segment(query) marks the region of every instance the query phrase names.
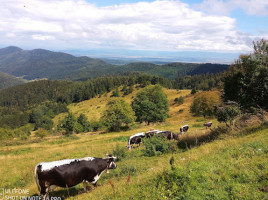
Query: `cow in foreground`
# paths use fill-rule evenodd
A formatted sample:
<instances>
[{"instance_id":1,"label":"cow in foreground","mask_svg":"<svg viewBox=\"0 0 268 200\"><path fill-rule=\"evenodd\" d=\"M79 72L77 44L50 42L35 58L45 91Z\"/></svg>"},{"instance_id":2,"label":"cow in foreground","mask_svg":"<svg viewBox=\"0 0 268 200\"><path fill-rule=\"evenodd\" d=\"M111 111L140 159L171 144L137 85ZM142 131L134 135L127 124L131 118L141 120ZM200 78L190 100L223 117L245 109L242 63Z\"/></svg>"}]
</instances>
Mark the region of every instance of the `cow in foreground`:
<instances>
[{"instance_id":1,"label":"cow in foreground","mask_svg":"<svg viewBox=\"0 0 268 200\"><path fill-rule=\"evenodd\" d=\"M203 123L204 127L209 128L212 126L212 122L208 122L204 124Z\"/></svg>"},{"instance_id":2,"label":"cow in foreground","mask_svg":"<svg viewBox=\"0 0 268 200\"><path fill-rule=\"evenodd\" d=\"M89 182L96 186L98 180L103 172L107 169L107 174L109 169L115 169L116 167L115 161L115 157L109 155L105 158L100 158L88 157L76 159L69 159L50 162L43 162L36 165L35 170L35 177L37 186L41 196L45 199L49 198L49 191L53 190L58 186L67 188L72 187L82 182L83 182L84 190L86 191L87 182Z\"/></svg>"},{"instance_id":3,"label":"cow in foreground","mask_svg":"<svg viewBox=\"0 0 268 200\"><path fill-rule=\"evenodd\" d=\"M144 136L145 138L145 135L142 131L141 133L138 133L129 137L128 144L128 149L131 149L133 146L133 144L139 144L140 146L141 140Z\"/></svg>"},{"instance_id":4,"label":"cow in foreground","mask_svg":"<svg viewBox=\"0 0 268 200\"><path fill-rule=\"evenodd\" d=\"M180 128L180 133L183 134L188 131L189 127L188 125L185 125Z\"/></svg>"}]
</instances>

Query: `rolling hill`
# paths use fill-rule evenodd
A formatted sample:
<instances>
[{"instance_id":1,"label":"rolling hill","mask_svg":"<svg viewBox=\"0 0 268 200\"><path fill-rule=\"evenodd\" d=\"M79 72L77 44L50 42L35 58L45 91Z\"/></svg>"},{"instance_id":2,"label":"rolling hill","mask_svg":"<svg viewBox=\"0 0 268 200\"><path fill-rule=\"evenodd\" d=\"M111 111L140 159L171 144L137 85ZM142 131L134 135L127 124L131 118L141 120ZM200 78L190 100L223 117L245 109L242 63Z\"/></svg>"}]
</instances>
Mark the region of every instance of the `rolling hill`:
<instances>
[{"instance_id":1,"label":"rolling hill","mask_svg":"<svg viewBox=\"0 0 268 200\"><path fill-rule=\"evenodd\" d=\"M178 76L190 75L206 73L217 73L227 69L230 65L214 64L181 63L173 63L161 65L153 64L151 63L139 62L122 65L117 65L109 64L99 59L90 58L85 56L80 57L76 57L66 53L49 51L44 49L24 50L17 47L11 46L1 49L0 50L0 71L16 76L23 77L29 80L46 78L51 79L59 79L82 80L95 77L114 74L118 74L124 72L131 72L136 71L161 76L167 78L175 78Z\"/></svg>"},{"instance_id":2,"label":"rolling hill","mask_svg":"<svg viewBox=\"0 0 268 200\"><path fill-rule=\"evenodd\" d=\"M21 84L26 82L27 81L21 78L18 78L14 76L1 72L0 73L0 89L4 89L10 87Z\"/></svg>"},{"instance_id":3,"label":"rolling hill","mask_svg":"<svg viewBox=\"0 0 268 200\"><path fill-rule=\"evenodd\" d=\"M190 199L263 199L267 194L267 147L268 141L267 126L240 134L231 134L223 135L220 139L210 142L206 142L188 149L178 149L174 152L149 157L144 154L144 144L130 151L126 151L128 137L138 132L143 132L153 128L178 132L178 128L185 123L190 125L189 131L183 137L200 136L211 130L203 128L204 120L212 120L214 128L220 124L214 119L206 119L190 115L189 109L194 97L189 90L175 90L165 89L170 105L169 119L164 123L159 123L148 126L140 124L134 129L125 131L102 134L95 132L72 135L67 137L51 134L42 139L37 138L33 133L27 141L12 140L8 145L0 144L0 158L5 161L0 167L0 174L1 178L0 187L5 188L12 188L29 189L29 194L34 196L38 194L33 171L37 163L72 158L79 158L92 156L97 157L104 157L106 153L113 153L117 145L125 151L125 157L121 157L117 164L117 169L111 170L109 174L103 173L96 188L84 193L82 184L67 189L58 187L49 194L64 199L137 199L170 199L174 197ZM113 98L110 93L85 101L69 105L69 110L77 116L81 113L86 114L90 120L98 119L105 108L108 101ZM184 96L185 102L181 105L174 104L174 97ZM129 103L139 89L135 89L133 93L123 97ZM172 156L174 160L173 168L169 165ZM255 124L250 119L247 124ZM62 113L55 121L62 117ZM178 111L183 108L183 112Z\"/></svg>"}]
</instances>

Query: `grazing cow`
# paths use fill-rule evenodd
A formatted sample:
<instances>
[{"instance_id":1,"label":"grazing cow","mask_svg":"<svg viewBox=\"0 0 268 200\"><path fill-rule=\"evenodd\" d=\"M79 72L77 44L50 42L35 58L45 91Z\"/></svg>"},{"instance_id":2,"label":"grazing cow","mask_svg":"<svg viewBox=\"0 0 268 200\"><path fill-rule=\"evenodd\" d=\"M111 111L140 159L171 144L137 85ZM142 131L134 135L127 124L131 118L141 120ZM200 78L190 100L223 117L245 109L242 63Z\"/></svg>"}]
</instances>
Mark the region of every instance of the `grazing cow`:
<instances>
[{"instance_id":1,"label":"grazing cow","mask_svg":"<svg viewBox=\"0 0 268 200\"><path fill-rule=\"evenodd\" d=\"M158 135L161 136L165 137L169 140L176 139L174 140L178 140L179 139L179 135L174 133L170 131L162 131L157 134L158 137Z\"/></svg>"},{"instance_id":2,"label":"grazing cow","mask_svg":"<svg viewBox=\"0 0 268 200\"><path fill-rule=\"evenodd\" d=\"M36 165L35 170L35 177L37 186L41 196L45 199L49 199L49 191L57 187L57 186L61 187L65 187L67 188L72 187L82 182L84 186L84 190L86 191L87 182L89 182L96 186L98 180L103 172L107 169L107 174L109 169L115 169L116 167L115 161L115 157L109 155L105 158L100 158L88 157L76 159L69 159L50 162L43 162Z\"/></svg>"},{"instance_id":3,"label":"grazing cow","mask_svg":"<svg viewBox=\"0 0 268 200\"><path fill-rule=\"evenodd\" d=\"M209 129L212 125L212 122L208 122L202 125L204 125L207 129L209 126Z\"/></svg>"},{"instance_id":4,"label":"grazing cow","mask_svg":"<svg viewBox=\"0 0 268 200\"><path fill-rule=\"evenodd\" d=\"M154 135L162 132L163 131L155 130L151 130L145 133L145 137L148 138L154 136Z\"/></svg>"},{"instance_id":5,"label":"grazing cow","mask_svg":"<svg viewBox=\"0 0 268 200\"><path fill-rule=\"evenodd\" d=\"M185 125L180 128L180 133L183 134L188 131L189 127L188 125Z\"/></svg>"},{"instance_id":6,"label":"grazing cow","mask_svg":"<svg viewBox=\"0 0 268 200\"><path fill-rule=\"evenodd\" d=\"M130 149L131 149L133 144L139 144L139 146L141 142L141 138L145 137L145 135L142 131L142 133L138 133L129 137L128 144L127 148L128 147Z\"/></svg>"}]
</instances>

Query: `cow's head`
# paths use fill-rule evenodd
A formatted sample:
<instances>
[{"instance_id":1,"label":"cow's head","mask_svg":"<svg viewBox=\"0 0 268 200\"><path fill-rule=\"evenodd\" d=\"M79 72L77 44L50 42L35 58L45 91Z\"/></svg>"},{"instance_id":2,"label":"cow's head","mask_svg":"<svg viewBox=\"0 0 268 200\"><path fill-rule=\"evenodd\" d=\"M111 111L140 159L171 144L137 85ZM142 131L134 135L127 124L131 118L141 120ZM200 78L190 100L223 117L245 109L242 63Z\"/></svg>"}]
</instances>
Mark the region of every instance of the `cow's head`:
<instances>
[{"instance_id":1,"label":"cow's head","mask_svg":"<svg viewBox=\"0 0 268 200\"><path fill-rule=\"evenodd\" d=\"M108 169L116 169L116 167L117 167L115 162L117 159L118 158L111 155L107 155L107 159L106 157L108 163L107 168Z\"/></svg>"}]
</instances>

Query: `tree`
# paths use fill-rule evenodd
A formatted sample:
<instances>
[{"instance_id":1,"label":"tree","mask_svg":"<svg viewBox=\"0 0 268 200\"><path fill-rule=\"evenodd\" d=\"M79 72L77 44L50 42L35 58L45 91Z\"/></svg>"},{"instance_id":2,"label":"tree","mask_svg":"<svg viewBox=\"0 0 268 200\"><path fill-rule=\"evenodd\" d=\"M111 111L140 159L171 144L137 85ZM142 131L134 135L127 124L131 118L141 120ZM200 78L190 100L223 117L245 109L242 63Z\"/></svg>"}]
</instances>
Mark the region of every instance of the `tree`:
<instances>
[{"instance_id":1,"label":"tree","mask_svg":"<svg viewBox=\"0 0 268 200\"><path fill-rule=\"evenodd\" d=\"M236 106L227 106L223 107L217 108L216 115L217 120L220 122L224 122L228 127L231 126L234 120L240 113L240 109ZM229 125L228 123L229 121Z\"/></svg>"},{"instance_id":2,"label":"tree","mask_svg":"<svg viewBox=\"0 0 268 200\"><path fill-rule=\"evenodd\" d=\"M190 108L190 112L197 116L203 115L202 116L204 117L209 116L213 116L215 107L218 104L219 100L219 95L217 92L211 91L206 91L208 92L204 92L200 93L195 97L193 102Z\"/></svg>"},{"instance_id":3,"label":"tree","mask_svg":"<svg viewBox=\"0 0 268 200\"><path fill-rule=\"evenodd\" d=\"M191 93L192 95L196 93L197 92L195 88L194 87L191 91Z\"/></svg>"},{"instance_id":4,"label":"tree","mask_svg":"<svg viewBox=\"0 0 268 200\"><path fill-rule=\"evenodd\" d=\"M241 55L238 60L234 63L224 75L223 81L224 91L224 97L225 101L230 100L238 102L243 108L256 107L260 107L266 109L268 109L268 54L268 45L266 40L261 40L254 43L254 53L247 55Z\"/></svg>"},{"instance_id":5,"label":"tree","mask_svg":"<svg viewBox=\"0 0 268 200\"><path fill-rule=\"evenodd\" d=\"M90 124L86 116L84 116L86 115L82 113L82 115L81 113L77 119L77 123L80 124L82 128L82 132L89 132L90 130Z\"/></svg>"},{"instance_id":6,"label":"tree","mask_svg":"<svg viewBox=\"0 0 268 200\"><path fill-rule=\"evenodd\" d=\"M68 116L67 116L62 120L58 126L59 129L64 129L66 132L66 134L70 134L73 133L75 126L76 120L74 116L70 113L69 112Z\"/></svg>"},{"instance_id":7,"label":"tree","mask_svg":"<svg viewBox=\"0 0 268 200\"><path fill-rule=\"evenodd\" d=\"M139 92L138 93L136 97L132 102L131 106L135 112L135 116L137 117L137 121L141 123L145 121L148 125L152 122L161 122L165 121L168 116L169 107L168 100L166 95L163 91L161 85L157 85L153 86L151 85L146 87Z\"/></svg>"},{"instance_id":8,"label":"tree","mask_svg":"<svg viewBox=\"0 0 268 200\"><path fill-rule=\"evenodd\" d=\"M133 124L135 120L135 114L130 105L125 102L125 100L118 98L119 99L114 99L108 102L107 107L108 105L108 109L105 112L102 118L103 119L103 123L107 126L110 131L118 131L124 127L128 128L129 126L129 124Z\"/></svg>"},{"instance_id":9,"label":"tree","mask_svg":"<svg viewBox=\"0 0 268 200\"><path fill-rule=\"evenodd\" d=\"M120 97L119 89L117 87L112 93L111 97Z\"/></svg>"}]
</instances>

